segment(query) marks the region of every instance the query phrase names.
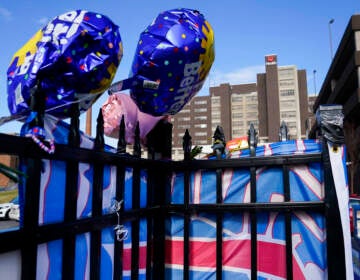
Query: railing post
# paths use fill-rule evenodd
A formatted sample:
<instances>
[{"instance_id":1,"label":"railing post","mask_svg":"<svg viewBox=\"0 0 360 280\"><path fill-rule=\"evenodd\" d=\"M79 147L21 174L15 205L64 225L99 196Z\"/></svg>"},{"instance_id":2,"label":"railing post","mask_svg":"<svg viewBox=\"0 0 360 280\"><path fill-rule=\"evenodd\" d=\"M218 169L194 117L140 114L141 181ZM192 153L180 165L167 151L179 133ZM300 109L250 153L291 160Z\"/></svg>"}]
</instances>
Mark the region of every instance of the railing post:
<instances>
[{"instance_id":1,"label":"railing post","mask_svg":"<svg viewBox=\"0 0 360 280\"><path fill-rule=\"evenodd\" d=\"M222 272L223 268L222 263L223 253L222 255L223 247L223 237L222 239L223 231L223 213L217 213L216 216L216 280L222 280ZM222 127L217 126L213 136L214 140L212 147L215 155L218 160L222 159L225 149L226 144L225 137ZM220 207L223 203L223 197L222 190L223 192L222 183L222 176L223 172L222 169L216 169L216 204Z\"/></svg>"},{"instance_id":2,"label":"railing post","mask_svg":"<svg viewBox=\"0 0 360 280\"><path fill-rule=\"evenodd\" d=\"M96 162L93 165L93 186L92 197L92 218L100 218L102 214L103 190L103 186L104 166ZM96 229L90 232L90 279L95 280L100 279L100 272L101 238L101 229ZM104 151L104 122L102 112L100 108L97 120L96 131L96 137L94 143L94 150L100 152Z\"/></svg>"},{"instance_id":3,"label":"railing post","mask_svg":"<svg viewBox=\"0 0 360 280\"><path fill-rule=\"evenodd\" d=\"M185 169L184 174L184 182L183 186L184 200L183 204L184 208L183 219L183 260L183 280L189 280L190 276L189 275L190 263L189 259L190 247L190 215L189 211L190 197L190 171ZM183 141L184 161L188 161L191 160L191 156L192 138L187 128L183 137Z\"/></svg>"},{"instance_id":4,"label":"railing post","mask_svg":"<svg viewBox=\"0 0 360 280\"><path fill-rule=\"evenodd\" d=\"M152 260L151 258L153 268L152 271L152 279L164 279L165 259L165 223L166 217L163 210L167 203L170 191L168 187L170 178L170 174L162 169L161 173L157 168L148 169L149 174L148 175L148 207L159 207L159 212L153 215L152 219L148 219L148 238L152 237ZM161 159L166 160L171 159L172 151L172 124L164 120L160 120L150 132L146 135L148 154L148 158L155 160ZM147 266L148 268L152 265L148 262Z\"/></svg>"},{"instance_id":5,"label":"railing post","mask_svg":"<svg viewBox=\"0 0 360 280\"><path fill-rule=\"evenodd\" d=\"M76 221L77 200L78 186L78 177L79 163L71 161L66 163L66 183L65 198L64 223L70 223ZM64 236L63 245L62 272L63 279L74 279L75 275L75 243L76 238L73 234L69 233ZM79 120L80 111L79 113L78 103L74 103L71 109L71 116L70 129L68 137L68 145L71 147L79 147L80 143Z\"/></svg>"},{"instance_id":6,"label":"railing post","mask_svg":"<svg viewBox=\"0 0 360 280\"><path fill-rule=\"evenodd\" d=\"M131 222L131 279L137 280L139 276L139 269L140 261L139 263L140 243L140 216L136 213L140 208L140 199L141 191L140 187L141 183L141 172L140 167L134 166L132 170L132 209L137 217ZM136 158L141 158L140 132L139 123L138 121L135 130L134 142L133 149L133 156Z\"/></svg>"},{"instance_id":7,"label":"railing post","mask_svg":"<svg viewBox=\"0 0 360 280\"><path fill-rule=\"evenodd\" d=\"M331 165L328 143L331 143L331 149L336 150L338 146L344 144L343 123L342 105L328 105L330 106L321 105L316 113L317 126L320 134L320 138L322 138L323 148L324 183L325 191L325 207L326 227L328 266L328 271L329 279L346 279L346 274L345 251L344 244L344 234L342 230L341 218L339 209L338 198Z\"/></svg>"},{"instance_id":8,"label":"railing post","mask_svg":"<svg viewBox=\"0 0 360 280\"><path fill-rule=\"evenodd\" d=\"M122 279L123 275L122 276L123 270L123 251L124 247L123 240L119 241L115 238L114 243L115 241L114 250L114 265L114 275L113 279ZM116 203L120 203L124 204L125 177L126 171L126 167L117 165L116 168ZM125 127L124 115L122 115L119 128L119 136L117 146L117 154L122 154L122 155L126 153ZM118 215L122 216L124 212L124 207L120 207Z\"/></svg>"},{"instance_id":9,"label":"railing post","mask_svg":"<svg viewBox=\"0 0 360 280\"><path fill-rule=\"evenodd\" d=\"M257 279L257 272L258 268L257 263L258 256L257 249L257 213L253 211L250 214L251 238L251 279ZM256 173L256 166L249 166L250 176L250 203L257 203L257 196ZM248 131L248 143L250 151L250 156L254 157L256 156L257 138L257 133L252 122Z\"/></svg>"},{"instance_id":10,"label":"railing post","mask_svg":"<svg viewBox=\"0 0 360 280\"><path fill-rule=\"evenodd\" d=\"M285 236L286 258L286 278L289 280L293 280L293 266L292 255L293 257L292 227L291 220L292 214L289 210L284 213L285 219ZM290 190L289 167L285 163L282 167L283 179L284 201L289 203L291 200ZM289 140L288 129L285 121L282 121L279 131L279 141L284 142Z\"/></svg>"},{"instance_id":11,"label":"railing post","mask_svg":"<svg viewBox=\"0 0 360 280\"><path fill-rule=\"evenodd\" d=\"M25 158L23 160L26 170L27 177L25 185L19 188L19 196L22 201L24 206L22 213L24 217L20 217L21 221L21 224L24 234L27 238L21 251L22 264L21 279L35 279L36 275L37 259L36 228L38 227L40 188L41 178L42 160L40 159ZM41 87L41 80L39 79L38 85L33 90L31 96L31 103L30 107L31 111L36 113L35 117L29 124L28 130L35 127L44 128L44 123L45 97Z\"/></svg>"}]
</instances>

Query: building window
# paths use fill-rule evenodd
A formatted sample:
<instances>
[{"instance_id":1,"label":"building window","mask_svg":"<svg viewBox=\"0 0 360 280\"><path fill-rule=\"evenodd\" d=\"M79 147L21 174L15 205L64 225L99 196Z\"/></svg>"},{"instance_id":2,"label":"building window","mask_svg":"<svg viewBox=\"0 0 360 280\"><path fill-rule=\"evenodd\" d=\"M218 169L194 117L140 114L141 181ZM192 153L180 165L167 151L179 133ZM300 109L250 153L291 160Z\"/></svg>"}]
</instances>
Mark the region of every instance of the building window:
<instances>
[{"instance_id":1,"label":"building window","mask_svg":"<svg viewBox=\"0 0 360 280\"><path fill-rule=\"evenodd\" d=\"M190 121L190 117L180 117L178 120L179 122L182 121Z\"/></svg>"},{"instance_id":2,"label":"building window","mask_svg":"<svg viewBox=\"0 0 360 280\"><path fill-rule=\"evenodd\" d=\"M288 122L287 124L288 128L296 128L296 122Z\"/></svg>"},{"instance_id":3,"label":"building window","mask_svg":"<svg viewBox=\"0 0 360 280\"><path fill-rule=\"evenodd\" d=\"M207 136L207 132L195 132L195 136L199 136L197 137L203 136Z\"/></svg>"},{"instance_id":4,"label":"building window","mask_svg":"<svg viewBox=\"0 0 360 280\"><path fill-rule=\"evenodd\" d=\"M285 80L280 80L279 83L280 87L283 87L294 86L294 80L292 79L283 79Z\"/></svg>"},{"instance_id":5,"label":"building window","mask_svg":"<svg viewBox=\"0 0 360 280\"><path fill-rule=\"evenodd\" d=\"M212 125L221 123L221 119L219 118L215 119L212 119Z\"/></svg>"},{"instance_id":6,"label":"building window","mask_svg":"<svg viewBox=\"0 0 360 280\"><path fill-rule=\"evenodd\" d=\"M179 129L185 129L189 128L189 125L187 124L180 124L176 127Z\"/></svg>"},{"instance_id":7,"label":"building window","mask_svg":"<svg viewBox=\"0 0 360 280\"><path fill-rule=\"evenodd\" d=\"M281 114L281 119L283 119L296 118L296 112L294 111L283 111L279 114Z\"/></svg>"},{"instance_id":8,"label":"building window","mask_svg":"<svg viewBox=\"0 0 360 280\"><path fill-rule=\"evenodd\" d=\"M207 100L195 100L194 103L196 105L200 105L207 104Z\"/></svg>"},{"instance_id":9,"label":"building window","mask_svg":"<svg viewBox=\"0 0 360 280\"><path fill-rule=\"evenodd\" d=\"M207 112L208 109L206 108L198 108L194 109L194 112L198 113L203 112Z\"/></svg>"},{"instance_id":10,"label":"building window","mask_svg":"<svg viewBox=\"0 0 360 280\"><path fill-rule=\"evenodd\" d=\"M280 103L280 108L295 108L295 100L281 100Z\"/></svg>"},{"instance_id":11,"label":"building window","mask_svg":"<svg viewBox=\"0 0 360 280\"><path fill-rule=\"evenodd\" d=\"M249 128L252 123L255 127L258 126L258 120L249 120L248 122L247 120L247 125Z\"/></svg>"},{"instance_id":12,"label":"building window","mask_svg":"<svg viewBox=\"0 0 360 280\"><path fill-rule=\"evenodd\" d=\"M205 116L196 116L195 115L194 120L207 120L207 117Z\"/></svg>"},{"instance_id":13,"label":"building window","mask_svg":"<svg viewBox=\"0 0 360 280\"><path fill-rule=\"evenodd\" d=\"M211 108L212 112L216 112L221 110L221 107L219 106L212 106Z\"/></svg>"},{"instance_id":14,"label":"building window","mask_svg":"<svg viewBox=\"0 0 360 280\"><path fill-rule=\"evenodd\" d=\"M283 77L285 76L289 77L293 77L294 75L294 68L279 68L278 71L279 76Z\"/></svg>"},{"instance_id":15,"label":"building window","mask_svg":"<svg viewBox=\"0 0 360 280\"><path fill-rule=\"evenodd\" d=\"M197 128L207 128L207 124L195 124L194 127Z\"/></svg>"},{"instance_id":16,"label":"building window","mask_svg":"<svg viewBox=\"0 0 360 280\"><path fill-rule=\"evenodd\" d=\"M280 95L285 97L286 96L293 96L295 95L295 91L292 89L288 89L290 90L280 90Z\"/></svg>"},{"instance_id":17,"label":"building window","mask_svg":"<svg viewBox=\"0 0 360 280\"><path fill-rule=\"evenodd\" d=\"M243 136L247 134L245 130L246 129L236 129L232 130L232 136L235 137Z\"/></svg>"},{"instance_id":18,"label":"building window","mask_svg":"<svg viewBox=\"0 0 360 280\"><path fill-rule=\"evenodd\" d=\"M232 118L243 118L243 113L241 112L233 112L232 114Z\"/></svg>"},{"instance_id":19,"label":"building window","mask_svg":"<svg viewBox=\"0 0 360 280\"><path fill-rule=\"evenodd\" d=\"M233 121L232 124L234 127L243 127L244 125L243 121Z\"/></svg>"},{"instance_id":20,"label":"building window","mask_svg":"<svg viewBox=\"0 0 360 280\"><path fill-rule=\"evenodd\" d=\"M258 114L257 111L253 111L255 112L247 112L246 114L246 118L249 119L257 119L258 118Z\"/></svg>"},{"instance_id":21,"label":"building window","mask_svg":"<svg viewBox=\"0 0 360 280\"><path fill-rule=\"evenodd\" d=\"M243 99L242 96L241 96L238 94L232 94L232 102L242 102Z\"/></svg>"},{"instance_id":22,"label":"building window","mask_svg":"<svg viewBox=\"0 0 360 280\"><path fill-rule=\"evenodd\" d=\"M247 96L246 99L247 102L257 102L258 101L257 96Z\"/></svg>"},{"instance_id":23,"label":"building window","mask_svg":"<svg viewBox=\"0 0 360 280\"><path fill-rule=\"evenodd\" d=\"M258 110L258 105L256 104L248 104L246 107L247 111L253 111Z\"/></svg>"},{"instance_id":24,"label":"building window","mask_svg":"<svg viewBox=\"0 0 360 280\"><path fill-rule=\"evenodd\" d=\"M243 107L242 105L233 105L232 108L232 110L236 111L240 111L244 108Z\"/></svg>"},{"instance_id":25,"label":"building window","mask_svg":"<svg viewBox=\"0 0 360 280\"><path fill-rule=\"evenodd\" d=\"M211 100L211 104L213 105L220 104L220 97L212 97Z\"/></svg>"}]
</instances>

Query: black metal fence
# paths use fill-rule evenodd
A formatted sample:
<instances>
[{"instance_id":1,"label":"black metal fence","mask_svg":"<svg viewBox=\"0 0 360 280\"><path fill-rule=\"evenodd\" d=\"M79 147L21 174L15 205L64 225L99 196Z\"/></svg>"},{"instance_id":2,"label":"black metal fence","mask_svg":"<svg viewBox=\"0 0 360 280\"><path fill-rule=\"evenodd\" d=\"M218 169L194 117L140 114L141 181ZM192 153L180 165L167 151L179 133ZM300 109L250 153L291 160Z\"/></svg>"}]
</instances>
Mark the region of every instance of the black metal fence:
<instances>
[{"instance_id":1,"label":"black metal fence","mask_svg":"<svg viewBox=\"0 0 360 280\"><path fill-rule=\"evenodd\" d=\"M165 279L165 221L172 215L180 215L183 219L184 234L183 263L183 279L190 279L189 247L190 233L189 227L191 215L202 213L213 213L216 218L216 279L222 279L223 218L226 213L250 213L251 219L251 279L257 279L257 214L263 212L280 212L285 214L286 248L286 279L293 279L291 214L296 211L306 211L322 213L326 220L328 275L329 279L345 279L344 249L341 242L342 234L339 213L326 143L327 139L323 137L323 153L259 157L255 157L256 139L256 131L251 126L249 133L250 156L245 158L231 159L223 159L224 140L220 128L214 135L214 155L217 159L209 160L190 160L191 138L187 130L184 136L184 161L171 161L171 124L161 122L148 136L149 152L150 156L146 159L140 158L141 150L138 130L135 142L133 155L127 154L124 133L124 125L122 121L116 154L104 150L102 114L99 114L94 150L79 148L79 119L76 113L71 122L68 145L56 144L55 154L49 154L42 151L29 138L0 134L0 153L19 156L26 167L26 175L22 222L19 228L0 233L0 254L8 252L20 251L21 261L21 279L36 279L38 262L37 252L40 245L55 240L62 240L62 270L59 278L68 280L74 279L76 235L90 232L90 279L101 279L100 262L101 232L103 228L114 227L114 256L113 279L123 279L123 243L121 239L121 224L131 223L131 279L139 279L139 268L141 260L146 258L146 279ZM62 161L66 163L66 188L64 221L48 224L39 224L39 197L43 159ZM290 198L289 166L307 164L311 162L319 162L324 166L325 197L324 201L314 202L292 202ZM103 170L105 166L116 166L116 202L124 201L125 170L129 167L132 171L132 208L126 210L120 206L114 213L102 214L103 191ZM268 166L277 166L282 167L285 201L273 203L258 202L256 195L256 169ZM249 203L222 203L222 174L225 169L238 169L246 168L250 171L251 192ZM190 174L198 170L210 170L216 173L216 203L200 204L190 203ZM93 183L92 212L90 217L78 219L76 213L79 163L90 163L94 169ZM170 177L177 172L185 174L183 187L184 203L170 203ZM141 219L146 219L147 236L146 255L141 253L139 236ZM146 207L140 207L141 177L142 171L146 172ZM284 127L278 137L283 140L288 139Z\"/></svg>"}]
</instances>

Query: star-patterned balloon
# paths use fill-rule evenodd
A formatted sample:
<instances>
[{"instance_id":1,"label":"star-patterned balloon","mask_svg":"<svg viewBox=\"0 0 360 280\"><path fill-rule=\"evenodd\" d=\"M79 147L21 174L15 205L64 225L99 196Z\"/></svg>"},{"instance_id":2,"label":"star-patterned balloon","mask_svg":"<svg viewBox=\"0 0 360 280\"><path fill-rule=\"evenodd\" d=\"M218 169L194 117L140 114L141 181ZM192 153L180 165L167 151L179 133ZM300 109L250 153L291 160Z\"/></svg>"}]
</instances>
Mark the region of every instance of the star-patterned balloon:
<instances>
[{"instance_id":1,"label":"star-patterned balloon","mask_svg":"<svg viewBox=\"0 0 360 280\"><path fill-rule=\"evenodd\" d=\"M160 13L153 21L140 35L135 55L133 60L130 77L135 77L139 80L149 80L160 83L157 88L150 88L144 87L142 83L135 83L130 90L130 95L136 103L141 111L157 116L164 115L173 115L180 111L191 98L199 92L209 72L215 57L214 44L214 33L210 24L200 12L192 9L179 8Z\"/></svg>"},{"instance_id":2,"label":"star-patterned balloon","mask_svg":"<svg viewBox=\"0 0 360 280\"><path fill-rule=\"evenodd\" d=\"M110 85L114 77L123 55L123 47L119 27L107 17L98 13L81 10L75 10L63 14L56 17L34 35L13 57L7 71L8 83L8 107L12 115L27 115L29 111L31 92L35 87L41 88L45 102L45 112L60 118L69 118L69 110L73 103L78 104L80 112L85 112Z\"/></svg>"}]
</instances>

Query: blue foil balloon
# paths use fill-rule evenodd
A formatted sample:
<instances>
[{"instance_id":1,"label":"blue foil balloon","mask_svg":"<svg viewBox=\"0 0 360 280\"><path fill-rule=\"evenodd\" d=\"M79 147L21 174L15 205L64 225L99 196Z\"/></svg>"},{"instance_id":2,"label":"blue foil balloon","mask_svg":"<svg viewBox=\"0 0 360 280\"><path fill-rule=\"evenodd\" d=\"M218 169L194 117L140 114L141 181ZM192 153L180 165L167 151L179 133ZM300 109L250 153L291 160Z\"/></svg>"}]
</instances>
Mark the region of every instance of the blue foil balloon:
<instances>
[{"instance_id":1,"label":"blue foil balloon","mask_svg":"<svg viewBox=\"0 0 360 280\"><path fill-rule=\"evenodd\" d=\"M13 57L7 72L8 82L8 107L12 115L28 115L31 93L36 85L40 85L45 99L45 112L60 118L68 118L70 106L74 103L78 104L80 112L85 112L111 84L123 54L122 42L118 26L113 23L109 18L101 14L82 10L74 10L56 17L34 35Z\"/></svg>"},{"instance_id":2,"label":"blue foil balloon","mask_svg":"<svg viewBox=\"0 0 360 280\"><path fill-rule=\"evenodd\" d=\"M173 115L180 111L189 100L201 89L213 63L215 55L214 48L214 34L211 26L201 13L195 10L181 8L167 11L160 13L148 27L141 33L132 65L130 77L139 80L149 80L159 82L159 87L144 87L142 83L137 82L130 89L130 95L136 103L141 111L157 116L164 115Z\"/></svg>"}]
</instances>

